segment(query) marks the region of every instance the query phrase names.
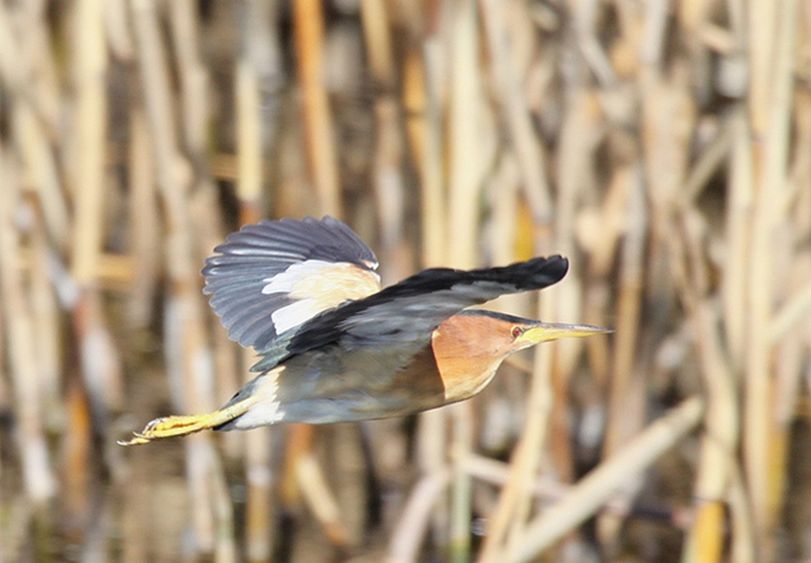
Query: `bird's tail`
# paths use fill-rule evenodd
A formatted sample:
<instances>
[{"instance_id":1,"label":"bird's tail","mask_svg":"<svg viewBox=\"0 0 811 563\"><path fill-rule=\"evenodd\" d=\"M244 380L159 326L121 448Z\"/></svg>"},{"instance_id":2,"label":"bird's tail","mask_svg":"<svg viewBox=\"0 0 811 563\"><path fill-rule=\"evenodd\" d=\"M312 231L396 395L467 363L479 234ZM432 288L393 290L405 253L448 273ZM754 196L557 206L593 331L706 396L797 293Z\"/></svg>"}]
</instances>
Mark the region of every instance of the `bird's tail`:
<instances>
[{"instance_id":1,"label":"bird's tail","mask_svg":"<svg viewBox=\"0 0 811 563\"><path fill-rule=\"evenodd\" d=\"M215 429L244 414L255 402L250 396L241 401L228 404L220 409L205 414L185 415L176 415L157 418L149 422L141 432L134 432L132 439L117 441L119 445L125 446L142 445L156 440L173 437L182 436L209 429Z\"/></svg>"}]
</instances>

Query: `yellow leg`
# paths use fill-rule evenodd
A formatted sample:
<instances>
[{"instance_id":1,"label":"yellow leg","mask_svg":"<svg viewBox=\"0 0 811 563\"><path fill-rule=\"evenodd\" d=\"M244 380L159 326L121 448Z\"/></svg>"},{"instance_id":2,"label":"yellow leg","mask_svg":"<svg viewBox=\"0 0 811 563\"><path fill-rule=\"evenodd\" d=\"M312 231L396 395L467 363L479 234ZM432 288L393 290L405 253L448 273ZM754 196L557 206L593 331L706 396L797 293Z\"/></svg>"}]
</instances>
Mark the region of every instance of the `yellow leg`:
<instances>
[{"instance_id":1,"label":"yellow leg","mask_svg":"<svg viewBox=\"0 0 811 563\"><path fill-rule=\"evenodd\" d=\"M243 414L255 403L255 399L249 397L244 400L227 406L209 413L194 415L177 415L158 418L148 422L143 431L133 433L133 438L127 441L117 441L119 445L125 446L142 445L155 440L186 435L219 426L226 423Z\"/></svg>"}]
</instances>

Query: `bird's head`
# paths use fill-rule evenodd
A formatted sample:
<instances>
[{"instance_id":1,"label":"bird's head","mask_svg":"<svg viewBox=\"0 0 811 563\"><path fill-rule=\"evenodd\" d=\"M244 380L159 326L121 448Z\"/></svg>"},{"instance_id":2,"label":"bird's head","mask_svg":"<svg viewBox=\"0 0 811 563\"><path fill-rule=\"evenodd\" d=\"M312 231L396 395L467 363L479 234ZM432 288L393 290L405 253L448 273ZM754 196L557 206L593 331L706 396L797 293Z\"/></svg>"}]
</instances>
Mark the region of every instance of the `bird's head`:
<instances>
[{"instance_id":1,"label":"bird's head","mask_svg":"<svg viewBox=\"0 0 811 563\"><path fill-rule=\"evenodd\" d=\"M445 399L450 402L466 399L482 390L492 378L502 361L515 352L542 342L568 337L580 337L612 332L608 329L588 325L547 323L490 311L474 309L464 311L444 321L433 334L433 350L445 390Z\"/></svg>"},{"instance_id":2,"label":"bird's head","mask_svg":"<svg viewBox=\"0 0 811 563\"><path fill-rule=\"evenodd\" d=\"M491 311L474 309L462 312L457 318L465 325L468 332L475 337L467 342L473 348L478 348L479 353L488 354L502 359L511 354L543 342L572 337L583 337L613 332L609 329L585 324L548 323Z\"/></svg>"}]
</instances>

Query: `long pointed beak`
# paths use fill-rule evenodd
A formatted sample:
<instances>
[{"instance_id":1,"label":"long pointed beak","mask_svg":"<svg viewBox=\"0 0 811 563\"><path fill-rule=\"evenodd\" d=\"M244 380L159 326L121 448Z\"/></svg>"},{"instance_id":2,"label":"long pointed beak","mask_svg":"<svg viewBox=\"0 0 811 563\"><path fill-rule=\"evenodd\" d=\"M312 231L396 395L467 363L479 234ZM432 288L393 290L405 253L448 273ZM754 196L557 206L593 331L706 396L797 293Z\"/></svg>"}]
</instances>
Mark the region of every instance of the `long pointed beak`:
<instances>
[{"instance_id":1,"label":"long pointed beak","mask_svg":"<svg viewBox=\"0 0 811 563\"><path fill-rule=\"evenodd\" d=\"M582 324L546 323L542 322L529 328L521 335L521 339L532 343L533 344L570 337L585 337L600 334L605 334L613 332L613 329Z\"/></svg>"}]
</instances>

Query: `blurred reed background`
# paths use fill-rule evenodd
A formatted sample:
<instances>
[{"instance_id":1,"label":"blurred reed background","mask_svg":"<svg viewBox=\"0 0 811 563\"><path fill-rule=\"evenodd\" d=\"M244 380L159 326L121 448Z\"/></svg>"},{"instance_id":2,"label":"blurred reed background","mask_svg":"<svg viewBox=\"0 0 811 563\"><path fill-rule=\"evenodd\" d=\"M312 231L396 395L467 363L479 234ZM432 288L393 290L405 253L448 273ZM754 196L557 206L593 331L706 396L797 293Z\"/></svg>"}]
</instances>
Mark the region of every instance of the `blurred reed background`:
<instances>
[{"instance_id":1,"label":"blurred reed background","mask_svg":"<svg viewBox=\"0 0 811 563\"><path fill-rule=\"evenodd\" d=\"M282 1L0 0L0 559L11 561L446 561L793 561L811 558L811 353L811 3L798 0L384 0ZM202 261L225 233L261 217L326 215L344 218L377 251L386 283L428 266L502 264L540 254L563 253L571 259L570 275L553 289L500 301L498 307L524 316L614 326L614 337L550 344L505 366L487 391L468 403L410 418L328 427L284 426L238 434L205 434L124 451L114 443L155 415L211 409L228 398L246 377L251 356L230 343L200 294Z\"/></svg>"}]
</instances>

